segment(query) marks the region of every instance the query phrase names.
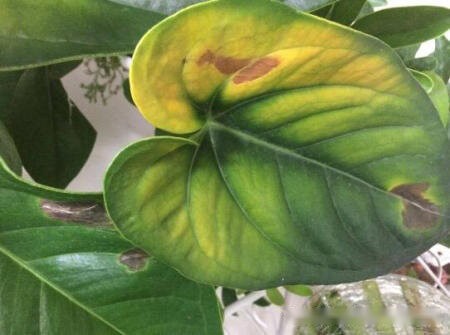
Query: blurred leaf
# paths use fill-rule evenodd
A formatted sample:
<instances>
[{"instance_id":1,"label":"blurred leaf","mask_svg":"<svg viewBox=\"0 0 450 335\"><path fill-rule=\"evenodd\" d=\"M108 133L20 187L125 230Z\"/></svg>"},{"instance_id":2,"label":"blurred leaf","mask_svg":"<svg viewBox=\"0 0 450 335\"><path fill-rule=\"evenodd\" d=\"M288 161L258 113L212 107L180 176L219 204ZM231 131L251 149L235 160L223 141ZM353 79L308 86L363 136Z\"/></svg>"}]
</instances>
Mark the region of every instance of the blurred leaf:
<instances>
[{"instance_id":1,"label":"blurred leaf","mask_svg":"<svg viewBox=\"0 0 450 335\"><path fill-rule=\"evenodd\" d=\"M433 82L431 78L426 74L422 72L414 70L410 70L410 71L414 77L420 84L427 94L430 94L433 88Z\"/></svg>"},{"instance_id":2,"label":"blurred leaf","mask_svg":"<svg viewBox=\"0 0 450 335\"><path fill-rule=\"evenodd\" d=\"M374 7L384 6L388 4L387 0L368 0L368 3L372 4L370 5Z\"/></svg>"},{"instance_id":3,"label":"blurred leaf","mask_svg":"<svg viewBox=\"0 0 450 335\"><path fill-rule=\"evenodd\" d=\"M0 81L1 85L0 98L1 115L17 147L25 167L28 172L36 181L46 185L63 188L77 175L87 159L94 145L96 133L90 124L69 99L60 81L51 77L49 66L12 73L0 73Z\"/></svg>"},{"instance_id":4,"label":"blurred leaf","mask_svg":"<svg viewBox=\"0 0 450 335\"><path fill-rule=\"evenodd\" d=\"M280 2L282 2L290 6L303 11L313 12L324 8L340 0L280 0Z\"/></svg>"},{"instance_id":5,"label":"blurred leaf","mask_svg":"<svg viewBox=\"0 0 450 335\"><path fill-rule=\"evenodd\" d=\"M7 165L12 171L18 175L20 175L22 171L22 164L19 155L15 146L14 142L5 126L0 121L0 157L2 157Z\"/></svg>"},{"instance_id":6,"label":"blurred leaf","mask_svg":"<svg viewBox=\"0 0 450 335\"><path fill-rule=\"evenodd\" d=\"M70 1L48 0L0 0L0 70L14 70L45 65L83 58L89 56L95 57L113 54L123 54L132 52L140 37L152 26L164 18L164 14L118 4L108 0L84 0Z\"/></svg>"},{"instance_id":7,"label":"blurred leaf","mask_svg":"<svg viewBox=\"0 0 450 335\"><path fill-rule=\"evenodd\" d=\"M123 239L112 227L102 206L102 194L72 194L37 186L23 181L12 175L0 161L0 297L0 334L30 335L34 334L53 335L112 335L116 334L139 335L179 335L183 334L216 335L222 334L220 316L214 291L211 287L201 285L183 278L177 272L158 262Z\"/></svg>"},{"instance_id":8,"label":"blurred leaf","mask_svg":"<svg viewBox=\"0 0 450 335\"><path fill-rule=\"evenodd\" d=\"M53 79L59 79L63 77L71 72L75 69L81 64L81 60L73 60L75 61L71 61L48 66L49 72L49 76Z\"/></svg>"},{"instance_id":9,"label":"blurred leaf","mask_svg":"<svg viewBox=\"0 0 450 335\"><path fill-rule=\"evenodd\" d=\"M440 35L447 31L450 26L450 9L442 7L422 6L414 7L403 7L384 9L361 18L353 24L353 28L375 36L379 38L393 47L399 47L419 43L431 39Z\"/></svg>"},{"instance_id":10,"label":"blurred leaf","mask_svg":"<svg viewBox=\"0 0 450 335\"><path fill-rule=\"evenodd\" d=\"M443 36L435 40L435 56L437 60L436 72L439 74L445 83L448 83L450 76L450 41L444 36Z\"/></svg>"},{"instance_id":11,"label":"blurred leaf","mask_svg":"<svg viewBox=\"0 0 450 335\"><path fill-rule=\"evenodd\" d=\"M311 296L313 293L312 289L308 286L304 285L288 285L283 287L290 292L297 295L302 296Z\"/></svg>"},{"instance_id":12,"label":"blurred leaf","mask_svg":"<svg viewBox=\"0 0 450 335\"><path fill-rule=\"evenodd\" d=\"M236 290L223 287L222 290L222 294L221 294L223 306L226 307L231 304L237 301L238 299L236 292Z\"/></svg>"},{"instance_id":13,"label":"blurred leaf","mask_svg":"<svg viewBox=\"0 0 450 335\"><path fill-rule=\"evenodd\" d=\"M358 15L361 11L367 0L340 0L334 4L331 14L328 18L332 21L334 21L345 25L349 25L356 19Z\"/></svg>"},{"instance_id":14,"label":"blurred leaf","mask_svg":"<svg viewBox=\"0 0 450 335\"><path fill-rule=\"evenodd\" d=\"M283 305L285 301L284 298L280 292L277 288L274 288L266 290L266 295L270 302L275 305L280 306L282 306Z\"/></svg>"},{"instance_id":15,"label":"blurred leaf","mask_svg":"<svg viewBox=\"0 0 450 335\"><path fill-rule=\"evenodd\" d=\"M110 1L125 5L131 6L143 9L165 14L167 15L172 14L181 9L190 5L201 2L205 1L207 0L110 0Z\"/></svg>"},{"instance_id":16,"label":"blurred leaf","mask_svg":"<svg viewBox=\"0 0 450 335\"><path fill-rule=\"evenodd\" d=\"M431 91L429 95L432 101L439 113L441 120L446 127L448 125L449 115L449 95L447 89L447 87L440 77L436 73L431 71L428 71L424 73L429 76L429 77L433 82L433 86Z\"/></svg>"},{"instance_id":17,"label":"blurred leaf","mask_svg":"<svg viewBox=\"0 0 450 335\"><path fill-rule=\"evenodd\" d=\"M415 55L416 55L419 49L421 44L419 43L420 44L415 44L407 46L396 48L395 49L395 50L399 56L404 60L402 61L406 61L410 60L415 59Z\"/></svg>"},{"instance_id":18,"label":"blurred leaf","mask_svg":"<svg viewBox=\"0 0 450 335\"><path fill-rule=\"evenodd\" d=\"M420 71L426 71L433 70L436 68L437 64L437 60L435 57L431 56L426 56L428 57L424 57L413 59L412 59L405 61L405 65L409 68Z\"/></svg>"},{"instance_id":19,"label":"blurred leaf","mask_svg":"<svg viewBox=\"0 0 450 335\"><path fill-rule=\"evenodd\" d=\"M370 14L374 12L374 8L369 1L366 1L361 10L357 18L355 19L358 19L365 16Z\"/></svg>"},{"instance_id":20,"label":"blurred leaf","mask_svg":"<svg viewBox=\"0 0 450 335\"><path fill-rule=\"evenodd\" d=\"M123 81L122 86L123 92L125 97L128 101L130 103L134 105L134 103L131 94L130 87L130 83L128 78Z\"/></svg>"},{"instance_id":21,"label":"blurred leaf","mask_svg":"<svg viewBox=\"0 0 450 335\"><path fill-rule=\"evenodd\" d=\"M429 96L439 114L441 121L445 127L447 127L449 116L449 95L445 84L440 77L436 73L432 71L422 72L411 70L411 72L416 79L421 85Z\"/></svg>"}]
</instances>

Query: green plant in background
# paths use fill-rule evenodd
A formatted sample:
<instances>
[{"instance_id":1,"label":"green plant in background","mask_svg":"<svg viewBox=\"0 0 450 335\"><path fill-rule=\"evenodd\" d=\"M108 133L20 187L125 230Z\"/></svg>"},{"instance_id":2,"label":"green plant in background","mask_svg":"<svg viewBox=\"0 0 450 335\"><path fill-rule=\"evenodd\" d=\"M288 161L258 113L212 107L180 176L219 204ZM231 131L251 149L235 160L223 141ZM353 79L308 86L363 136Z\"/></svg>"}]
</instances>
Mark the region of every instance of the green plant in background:
<instances>
[{"instance_id":1,"label":"green plant in background","mask_svg":"<svg viewBox=\"0 0 450 335\"><path fill-rule=\"evenodd\" d=\"M221 313L211 284L227 286L221 293L229 303L237 298L235 289L267 289L271 302L282 303L277 285L302 295L311 294L306 287L287 284L320 284L359 280L385 273L407 262L449 233L449 144L445 130L448 117L449 42L443 35L450 27L450 10L437 7L411 7L375 11L376 1L318 1L220 0L201 3L165 19L167 15L197 1L82 0L66 1L0 0L0 121L0 153L4 161L0 168L0 300L0 334L221 334ZM87 99L104 101L118 89L110 78L125 76L117 56L131 54L144 34L133 56L130 84L134 102L148 120L167 134L142 140L125 149L112 164L105 178L105 194L75 194L51 187L65 188L83 166L95 142L95 131L68 97L59 79L88 58L97 64L92 83L85 84ZM436 51L424 58L414 57L421 42L436 38ZM19 178L23 167L34 180L42 185L31 184ZM103 210L104 198L112 221ZM167 265L173 267L190 279L183 277Z\"/></svg>"}]
</instances>

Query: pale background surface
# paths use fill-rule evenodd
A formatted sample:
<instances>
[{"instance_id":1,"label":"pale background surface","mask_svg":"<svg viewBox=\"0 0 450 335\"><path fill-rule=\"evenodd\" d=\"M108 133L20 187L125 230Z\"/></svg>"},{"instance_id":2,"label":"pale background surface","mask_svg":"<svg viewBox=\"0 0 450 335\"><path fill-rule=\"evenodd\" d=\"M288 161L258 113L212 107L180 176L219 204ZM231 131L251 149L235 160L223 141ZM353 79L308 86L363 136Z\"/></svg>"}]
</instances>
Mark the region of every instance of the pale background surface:
<instances>
[{"instance_id":1,"label":"pale background surface","mask_svg":"<svg viewBox=\"0 0 450 335\"><path fill-rule=\"evenodd\" d=\"M63 79L63 83L68 91L70 96L78 107L89 120L97 131L97 140L92 153L87 163L79 174L72 182L68 189L80 191L100 191L102 188L102 181L104 173L114 156L118 153L127 145L137 140L153 135L154 131L153 127L146 122L132 105L128 103L121 93L111 98L106 106L100 103L94 104L89 103L83 95L83 91L80 87L80 83L88 82L89 78L83 72L83 67L81 66ZM389 6L436 5L450 7L450 0L389 0ZM434 44L428 43L420 49L419 53L424 55L433 50Z\"/></svg>"}]
</instances>

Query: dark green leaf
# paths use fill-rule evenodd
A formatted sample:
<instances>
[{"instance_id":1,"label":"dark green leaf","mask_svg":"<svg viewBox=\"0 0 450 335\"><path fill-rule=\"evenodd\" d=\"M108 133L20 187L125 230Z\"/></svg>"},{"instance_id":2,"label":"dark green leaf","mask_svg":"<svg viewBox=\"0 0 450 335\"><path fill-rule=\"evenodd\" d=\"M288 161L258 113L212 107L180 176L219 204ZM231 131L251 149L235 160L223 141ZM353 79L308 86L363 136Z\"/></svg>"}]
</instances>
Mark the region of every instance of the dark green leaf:
<instances>
[{"instance_id":1,"label":"dark green leaf","mask_svg":"<svg viewBox=\"0 0 450 335\"><path fill-rule=\"evenodd\" d=\"M263 297L259 299L254 302L255 305L262 307L266 307L271 305L271 303L265 298Z\"/></svg>"},{"instance_id":2,"label":"dark green leaf","mask_svg":"<svg viewBox=\"0 0 450 335\"><path fill-rule=\"evenodd\" d=\"M132 7L120 5L109 0L85 0L69 1L47 0L0 0L0 70L8 70L32 67L82 58L88 56L98 56L110 54L121 54L130 53L134 48L140 37L153 25L163 18L163 14Z\"/></svg>"},{"instance_id":3,"label":"dark green leaf","mask_svg":"<svg viewBox=\"0 0 450 335\"><path fill-rule=\"evenodd\" d=\"M0 123L0 157L3 157L4 161L13 172L20 175L22 170L22 164L18 153L13 140L5 127L1 121Z\"/></svg>"},{"instance_id":4,"label":"dark green leaf","mask_svg":"<svg viewBox=\"0 0 450 335\"><path fill-rule=\"evenodd\" d=\"M431 56L426 56L428 57L424 57L413 59L412 59L405 61L405 65L410 68L420 71L426 71L433 70L436 68L437 64L437 60L435 57Z\"/></svg>"},{"instance_id":5,"label":"dark green leaf","mask_svg":"<svg viewBox=\"0 0 450 335\"><path fill-rule=\"evenodd\" d=\"M450 9L442 7L422 6L404 7L385 9L366 16L358 20L353 24L353 28L375 36L379 38L393 47L399 47L419 43L431 39L444 33L450 28Z\"/></svg>"},{"instance_id":6,"label":"dark green leaf","mask_svg":"<svg viewBox=\"0 0 450 335\"><path fill-rule=\"evenodd\" d=\"M222 288L222 302L224 307L225 307L237 301L238 300L236 292L236 290L227 288L223 287L225 288Z\"/></svg>"},{"instance_id":7,"label":"dark green leaf","mask_svg":"<svg viewBox=\"0 0 450 335\"><path fill-rule=\"evenodd\" d=\"M374 8L369 1L366 1L366 2L363 6L357 18L358 19L362 17L370 14L374 12Z\"/></svg>"},{"instance_id":8,"label":"dark green leaf","mask_svg":"<svg viewBox=\"0 0 450 335\"><path fill-rule=\"evenodd\" d=\"M131 95L130 88L130 84L129 79L127 79L123 81L122 87L124 95L128 102L129 102L134 105L134 103Z\"/></svg>"},{"instance_id":9,"label":"dark green leaf","mask_svg":"<svg viewBox=\"0 0 450 335\"><path fill-rule=\"evenodd\" d=\"M330 20L346 25L349 25L355 20L365 4L367 0L341 0L334 4L331 14L329 17Z\"/></svg>"},{"instance_id":10,"label":"dark green leaf","mask_svg":"<svg viewBox=\"0 0 450 335\"><path fill-rule=\"evenodd\" d=\"M5 169L0 169L0 287L0 333L23 335L110 335L114 334L139 335L180 335L191 334L212 335L221 334L220 315L214 289L187 280L122 239L109 223L101 204L102 196L95 194L71 194L32 185L16 178Z\"/></svg>"},{"instance_id":11,"label":"dark green leaf","mask_svg":"<svg viewBox=\"0 0 450 335\"><path fill-rule=\"evenodd\" d=\"M73 61L62 63L56 65L52 65L48 66L49 72L49 76L54 79L59 79L63 77L71 72L81 64L82 63L78 60L74 60L76 61Z\"/></svg>"},{"instance_id":12,"label":"dark green leaf","mask_svg":"<svg viewBox=\"0 0 450 335\"><path fill-rule=\"evenodd\" d=\"M403 59L404 62L414 59L420 47L420 44L413 44L415 45L411 45L397 48L395 50L399 56Z\"/></svg>"},{"instance_id":13,"label":"dark green leaf","mask_svg":"<svg viewBox=\"0 0 450 335\"><path fill-rule=\"evenodd\" d=\"M439 74L445 83L449 82L450 74L450 41L444 36L436 39L435 50L435 56L437 60L436 72Z\"/></svg>"},{"instance_id":14,"label":"dark green leaf","mask_svg":"<svg viewBox=\"0 0 450 335\"><path fill-rule=\"evenodd\" d=\"M69 99L60 81L51 77L49 67L43 67L12 74L8 73L0 73L0 83L6 82L6 89L0 92L2 104L2 117L16 144L25 168L36 181L47 185L64 188L75 177L86 161L94 144L96 135L95 131L85 118ZM16 79L15 84L11 86L11 79Z\"/></svg>"}]
</instances>

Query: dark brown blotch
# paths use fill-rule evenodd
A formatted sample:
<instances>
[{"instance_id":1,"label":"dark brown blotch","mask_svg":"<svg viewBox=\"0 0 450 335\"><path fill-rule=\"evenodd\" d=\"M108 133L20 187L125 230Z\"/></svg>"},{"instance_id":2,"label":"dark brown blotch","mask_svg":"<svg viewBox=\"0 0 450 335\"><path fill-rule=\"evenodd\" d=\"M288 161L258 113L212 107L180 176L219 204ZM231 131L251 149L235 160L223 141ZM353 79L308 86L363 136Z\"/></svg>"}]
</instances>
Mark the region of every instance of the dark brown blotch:
<instances>
[{"instance_id":1,"label":"dark brown blotch","mask_svg":"<svg viewBox=\"0 0 450 335\"><path fill-rule=\"evenodd\" d=\"M43 212L51 218L56 220L80 224L93 227L112 227L112 225L103 206L99 203L95 202L65 202L43 199L40 205Z\"/></svg>"},{"instance_id":2,"label":"dark brown blotch","mask_svg":"<svg viewBox=\"0 0 450 335\"><path fill-rule=\"evenodd\" d=\"M437 206L423 196L424 192L429 188L429 183L417 183L413 184L408 184L400 185L392 189L391 192L403 198L403 204L404 208L402 214L404 223L406 227L414 229L420 228L422 229L431 228L439 221L439 210Z\"/></svg>"},{"instance_id":3,"label":"dark brown blotch","mask_svg":"<svg viewBox=\"0 0 450 335\"><path fill-rule=\"evenodd\" d=\"M138 271L144 269L146 265L149 258L149 255L142 250L137 248L135 249L129 250L123 253L119 256L119 260L121 264L125 265L130 271Z\"/></svg>"},{"instance_id":4,"label":"dark brown blotch","mask_svg":"<svg viewBox=\"0 0 450 335\"><path fill-rule=\"evenodd\" d=\"M207 50L197 61L197 65L201 66L206 65L214 65L218 71L224 74L229 75L234 73L243 68L250 63L250 59L227 57L217 55L210 50Z\"/></svg>"},{"instance_id":5,"label":"dark brown blotch","mask_svg":"<svg viewBox=\"0 0 450 335\"><path fill-rule=\"evenodd\" d=\"M233 82L236 84L240 84L246 82L252 81L265 75L273 69L279 65L279 60L275 58L271 57L265 57L256 61L245 68L244 68L234 77Z\"/></svg>"}]
</instances>

